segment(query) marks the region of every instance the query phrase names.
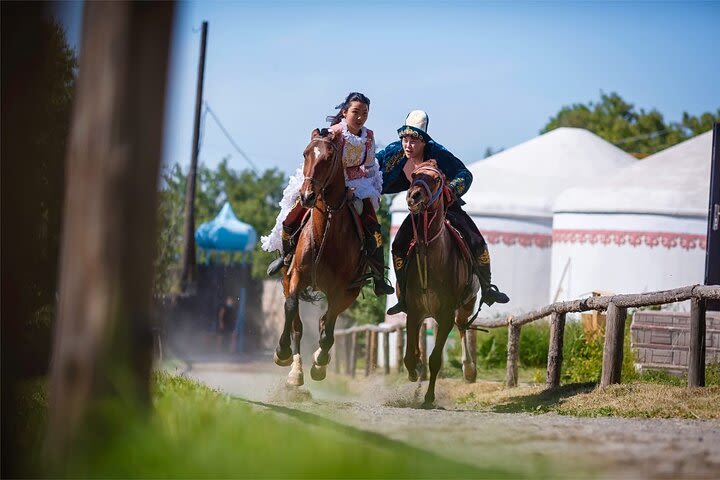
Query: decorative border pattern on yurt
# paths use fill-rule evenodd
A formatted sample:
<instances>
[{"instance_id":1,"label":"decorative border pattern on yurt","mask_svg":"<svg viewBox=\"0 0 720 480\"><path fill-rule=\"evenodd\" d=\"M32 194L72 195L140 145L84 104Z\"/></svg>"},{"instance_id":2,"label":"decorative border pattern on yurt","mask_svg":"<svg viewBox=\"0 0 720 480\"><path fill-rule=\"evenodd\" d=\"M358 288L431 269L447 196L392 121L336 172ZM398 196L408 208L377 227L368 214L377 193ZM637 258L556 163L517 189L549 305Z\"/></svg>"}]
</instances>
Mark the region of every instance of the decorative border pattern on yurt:
<instances>
[{"instance_id":1,"label":"decorative border pattern on yurt","mask_svg":"<svg viewBox=\"0 0 720 480\"><path fill-rule=\"evenodd\" d=\"M705 251L706 245L706 235L690 234L670 232L625 231L612 230L553 229L552 239L554 243L586 244L617 245L629 245L635 247L643 245L651 248L661 246L669 249L679 247L689 250L698 248Z\"/></svg>"}]
</instances>

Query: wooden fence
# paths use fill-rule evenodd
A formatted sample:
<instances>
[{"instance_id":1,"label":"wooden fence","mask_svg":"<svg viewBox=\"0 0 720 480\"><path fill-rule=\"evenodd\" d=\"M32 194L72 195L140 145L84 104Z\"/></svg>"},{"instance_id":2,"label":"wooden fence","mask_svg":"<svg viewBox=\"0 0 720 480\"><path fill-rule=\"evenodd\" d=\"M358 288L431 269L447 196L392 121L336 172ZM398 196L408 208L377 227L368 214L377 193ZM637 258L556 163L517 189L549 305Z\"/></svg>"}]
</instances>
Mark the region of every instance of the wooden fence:
<instances>
[{"instance_id":1,"label":"wooden fence","mask_svg":"<svg viewBox=\"0 0 720 480\"><path fill-rule=\"evenodd\" d=\"M705 386L705 300L720 300L720 286L695 285L671 290L643 293L593 297L550 304L538 310L519 315L493 320L481 320L474 322L474 326L485 328L508 327L507 361L505 382L508 387L517 386L521 326L549 317L551 323L546 381L546 388L557 388L560 384L565 321L567 313L591 311L606 311L607 315L600 386L605 387L611 384L620 383L626 317L628 308L644 307L691 300L688 387ZM378 335L383 334L383 345L384 373L390 373L389 337L391 332L397 332L397 372L403 372L404 338L404 324L387 327L365 325L335 331L336 343L344 346L346 374L355 377L359 344L362 334L366 339L366 354L365 374L369 375L377 369L378 350ZM471 329L468 333L468 345L472 358L476 358L476 332ZM423 365L427 365L427 338L425 334L420 334L420 347ZM335 371L340 374L340 358L335 359ZM426 378L426 371L421 378Z\"/></svg>"}]
</instances>

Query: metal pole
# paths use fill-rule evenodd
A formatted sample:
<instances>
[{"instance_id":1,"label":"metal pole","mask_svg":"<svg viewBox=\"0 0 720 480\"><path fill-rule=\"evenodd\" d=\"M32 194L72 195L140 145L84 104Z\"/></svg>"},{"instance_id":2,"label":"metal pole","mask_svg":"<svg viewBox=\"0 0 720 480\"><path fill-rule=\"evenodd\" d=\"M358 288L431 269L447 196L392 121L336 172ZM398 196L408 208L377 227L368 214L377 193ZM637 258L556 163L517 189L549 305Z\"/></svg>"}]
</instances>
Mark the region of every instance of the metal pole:
<instances>
[{"instance_id":1,"label":"metal pole","mask_svg":"<svg viewBox=\"0 0 720 480\"><path fill-rule=\"evenodd\" d=\"M708 216L707 241L706 246L705 277L705 285L716 285L720 284L720 123L715 122L713 128L713 132L711 162L711 171ZM716 311L720 311L720 301L716 300L710 300L706 302L706 310Z\"/></svg>"},{"instance_id":2,"label":"metal pole","mask_svg":"<svg viewBox=\"0 0 720 480\"><path fill-rule=\"evenodd\" d=\"M199 149L199 138L204 78L206 44L208 24L205 20L202 24L200 55L199 59L195 111L195 118L193 136L193 147L190 167L188 172L185 202L185 220L181 283L181 291L186 292L196 281L196 262L194 234L195 230L194 203L196 187L196 174Z\"/></svg>"}]
</instances>

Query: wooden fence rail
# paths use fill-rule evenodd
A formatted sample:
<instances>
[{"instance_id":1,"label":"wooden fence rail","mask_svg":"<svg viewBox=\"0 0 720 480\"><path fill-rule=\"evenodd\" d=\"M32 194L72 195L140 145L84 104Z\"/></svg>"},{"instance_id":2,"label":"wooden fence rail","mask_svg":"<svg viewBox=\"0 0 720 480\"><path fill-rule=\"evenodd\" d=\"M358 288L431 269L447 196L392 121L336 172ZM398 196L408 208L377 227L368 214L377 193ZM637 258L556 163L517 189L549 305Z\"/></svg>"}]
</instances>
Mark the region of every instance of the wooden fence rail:
<instances>
[{"instance_id":1,"label":"wooden fence rail","mask_svg":"<svg viewBox=\"0 0 720 480\"><path fill-rule=\"evenodd\" d=\"M691 300L688 387L705 386L705 300L720 300L720 286L694 285L671 290L644 293L593 297L550 304L538 310L515 316L490 320L477 320L472 325L481 328L508 327L506 385L514 388L517 384L521 326L550 316L550 335L546 381L546 387L550 389L559 387L563 356L564 327L567 313L591 311L607 311L605 338L600 386L605 387L611 384L620 383L626 317L628 308L644 307ZM365 335L366 353L365 375L369 375L376 369L378 362L378 339L382 333L383 343L384 374L390 373L390 333L397 333L396 359L398 373L404 370L403 360L405 335L405 324L386 327L374 325L362 325L334 331L339 343L345 347L346 374L355 376L360 338ZM467 344L472 358L476 358L477 346L475 330L468 330ZM427 344L425 328L422 328L419 344L423 365L427 365ZM425 380L426 372L420 377ZM341 370L336 364L336 372ZM341 360L336 356L336 363Z\"/></svg>"},{"instance_id":2,"label":"wooden fence rail","mask_svg":"<svg viewBox=\"0 0 720 480\"><path fill-rule=\"evenodd\" d=\"M341 358L345 358L345 374L354 377L357 369L358 353L360 349L361 341L364 337L365 343L365 365L364 372L366 377L376 371L378 364L378 340L382 334L383 341L382 352L384 374L389 374L392 369L390 355L390 339L392 333L396 333L396 368L398 373L403 372L404 368L405 325L400 324L387 327L383 327L375 325L361 325L335 331L336 345L340 345L344 350L344 355L334 354L335 372L339 372L341 368L339 364ZM426 330L422 328L419 340L419 346L422 362L424 367L420 377L423 380L427 379L427 363L428 359ZM467 346L470 350L470 355L475 359L477 351L476 332L472 330L467 332L468 342Z\"/></svg>"}]
</instances>

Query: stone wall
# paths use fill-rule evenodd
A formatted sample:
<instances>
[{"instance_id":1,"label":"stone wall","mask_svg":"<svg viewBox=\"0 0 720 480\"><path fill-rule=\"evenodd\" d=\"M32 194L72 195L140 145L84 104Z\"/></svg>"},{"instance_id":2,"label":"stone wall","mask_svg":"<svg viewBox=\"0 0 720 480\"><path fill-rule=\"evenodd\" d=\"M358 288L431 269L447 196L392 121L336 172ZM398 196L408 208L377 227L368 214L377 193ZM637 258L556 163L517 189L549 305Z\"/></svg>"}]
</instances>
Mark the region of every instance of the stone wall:
<instances>
[{"instance_id":1,"label":"stone wall","mask_svg":"<svg viewBox=\"0 0 720 480\"><path fill-rule=\"evenodd\" d=\"M686 373L688 364L690 321L689 313L644 310L634 312L631 327L631 346L635 354L636 366L639 370L648 369L658 369L665 370L675 373ZM706 364L720 361L720 312L712 312L708 311L706 317Z\"/></svg>"}]
</instances>

